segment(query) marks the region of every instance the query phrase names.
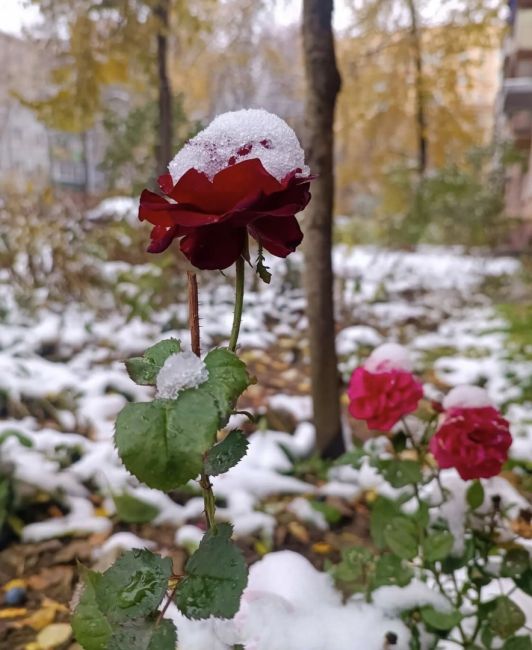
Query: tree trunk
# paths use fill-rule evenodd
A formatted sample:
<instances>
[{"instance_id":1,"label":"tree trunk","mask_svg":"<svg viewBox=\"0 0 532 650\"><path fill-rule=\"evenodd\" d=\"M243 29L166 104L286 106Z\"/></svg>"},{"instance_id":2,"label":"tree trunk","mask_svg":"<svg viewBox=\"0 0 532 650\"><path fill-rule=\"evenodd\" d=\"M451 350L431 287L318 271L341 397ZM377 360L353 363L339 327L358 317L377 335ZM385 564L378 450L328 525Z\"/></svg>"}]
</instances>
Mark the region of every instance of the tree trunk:
<instances>
[{"instance_id":1,"label":"tree trunk","mask_svg":"<svg viewBox=\"0 0 532 650\"><path fill-rule=\"evenodd\" d=\"M167 165L174 155L172 142L173 136L172 113L172 95L168 73L168 40L170 0L160 0L154 10L155 14L159 21L157 36L158 95L158 132L157 155L157 166L158 174L167 173Z\"/></svg>"},{"instance_id":2,"label":"tree trunk","mask_svg":"<svg viewBox=\"0 0 532 650\"><path fill-rule=\"evenodd\" d=\"M333 0L303 0L303 41L307 89L305 111L305 144L308 163L312 172L318 176L312 184L312 199L305 214L304 229L305 276L311 362L312 395L318 448L324 455L333 456L343 451L339 388L340 386L335 345L333 278L331 253L332 243L332 224L334 193L334 141L333 132L335 105L341 82L336 63L332 25Z\"/></svg>"},{"instance_id":3,"label":"tree trunk","mask_svg":"<svg viewBox=\"0 0 532 650\"><path fill-rule=\"evenodd\" d=\"M415 0L407 0L407 3L410 16L410 32L414 58L415 72L416 121L418 174L421 180L424 176L427 168L428 158L427 123L423 75L423 66L421 36L418 24L417 9L416 11Z\"/></svg>"}]
</instances>

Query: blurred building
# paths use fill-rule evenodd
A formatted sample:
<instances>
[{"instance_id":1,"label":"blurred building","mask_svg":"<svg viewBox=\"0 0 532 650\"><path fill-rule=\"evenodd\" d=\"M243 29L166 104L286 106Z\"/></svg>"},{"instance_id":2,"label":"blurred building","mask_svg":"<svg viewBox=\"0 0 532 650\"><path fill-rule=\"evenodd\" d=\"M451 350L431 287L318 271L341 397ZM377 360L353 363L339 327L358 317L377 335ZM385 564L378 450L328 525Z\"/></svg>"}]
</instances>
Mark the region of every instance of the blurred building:
<instances>
[{"instance_id":1,"label":"blurred building","mask_svg":"<svg viewBox=\"0 0 532 650\"><path fill-rule=\"evenodd\" d=\"M29 186L40 187L51 185L94 193L105 188L105 177L98 168L105 149L102 130L98 127L82 134L64 133L49 129L36 118L35 113L20 102L18 96L28 100L36 100L45 96L47 89L47 74L53 63L53 55L48 52L46 46L38 41L28 40L0 32L0 185L15 187L21 189Z\"/></svg>"},{"instance_id":2,"label":"blurred building","mask_svg":"<svg viewBox=\"0 0 532 650\"><path fill-rule=\"evenodd\" d=\"M506 194L506 206L508 214L524 221L524 233L519 234L532 238L532 25L532 0L510 0L509 5L510 10L509 21L509 33L505 43L504 54L503 82L501 96L499 136L506 140L510 140L522 155L522 160L514 164L508 171Z\"/></svg>"}]
</instances>

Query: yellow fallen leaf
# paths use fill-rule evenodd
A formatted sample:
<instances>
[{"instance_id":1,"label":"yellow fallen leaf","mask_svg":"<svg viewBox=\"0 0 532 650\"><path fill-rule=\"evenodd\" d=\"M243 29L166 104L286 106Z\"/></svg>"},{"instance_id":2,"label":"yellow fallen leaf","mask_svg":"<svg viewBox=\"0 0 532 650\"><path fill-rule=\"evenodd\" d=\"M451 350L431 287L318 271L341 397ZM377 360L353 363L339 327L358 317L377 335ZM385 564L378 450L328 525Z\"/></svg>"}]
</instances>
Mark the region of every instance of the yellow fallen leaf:
<instances>
[{"instance_id":1,"label":"yellow fallen leaf","mask_svg":"<svg viewBox=\"0 0 532 650\"><path fill-rule=\"evenodd\" d=\"M71 626L67 623L54 623L44 628L37 636L37 642L41 650L51 650L61 645L66 642L71 638L72 634Z\"/></svg>"},{"instance_id":2,"label":"yellow fallen leaf","mask_svg":"<svg viewBox=\"0 0 532 650\"><path fill-rule=\"evenodd\" d=\"M319 554L321 555L325 555L330 553L334 550L332 546L328 543L326 542L316 542L311 547L314 552Z\"/></svg>"},{"instance_id":3,"label":"yellow fallen leaf","mask_svg":"<svg viewBox=\"0 0 532 650\"><path fill-rule=\"evenodd\" d=\"M24 650L41 650L41 649L38 643L34 642L30 642L24 646Z\"/></svg>"},{"instance_id":4,"label":"yellow fallen leaf","mask_svg":"<svg viewBox=\"0 0 532 650\"><path fill-rule=\"evenodd\" d=\"M304 544L308 544L310 540L310 537L307 529L300 523L295 521L291 521L288 525L288 529L291 535L296 539Z\"/></svg>"},{"instance_id":5,"label":"yellow fallen leaf","mask_svg":"<svg viewBox=\"0 0 532 650\"><path fill-rule=\"evenodd\" d=\"M16 622L15 627L23 627L25 626L30 627L36 631L40 631L54 621L56 615L57 609L56 607L43 607L33 613L29 616Z\"/></svg>"},{"instance_id":6,"label":"yellow fallen leaf","mask_svg":"<svg viewBox=\"0 0 532 650\"><path fill-rule=\"evenodd\" d=\"M27 608L7 608L0 610L0 619L16 618L21 616L25 616L28 612Z\"/></svg>"},{"instance_id":7,"label":"yellow fallen leaf","mask_svg":"<svg viewBox=\"0 0 532 650\"><path fill-rule=\"evenodd\" d=\"M14 579L3 585L3 591L7 591L14 588L24 588L26 587L26 583L24 580L20 579Z\"/></svg>"}]
</instances>

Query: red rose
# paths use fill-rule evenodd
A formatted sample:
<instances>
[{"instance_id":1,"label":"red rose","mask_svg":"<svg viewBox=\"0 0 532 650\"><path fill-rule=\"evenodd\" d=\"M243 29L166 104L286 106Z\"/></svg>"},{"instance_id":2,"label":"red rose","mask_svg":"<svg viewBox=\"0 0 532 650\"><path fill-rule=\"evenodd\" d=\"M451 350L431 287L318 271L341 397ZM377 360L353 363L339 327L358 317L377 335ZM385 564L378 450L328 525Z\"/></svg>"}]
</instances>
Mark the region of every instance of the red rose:
<instances>
[{"instance_id":1,"label":"red rose","mask_svg":"<svg viewBox=\"0 0 532 650\"><path fill-rule=\"evenodd\" d=\"M500 473L502 465L507 459L512 440L508 421L492 406L480 407L459 407L447 409L442 423L430 441L430 449L442 469L455 467L462 479L466 480L491 477Z\"/></svg>"},{"instance_id":2,"label":"red rose","mask_svg":"<svg viewBox=\"0 0 532 650\"><path fill-rule=\"evenodd\" d=\"M348 390L348 395L350 400L349 411L353 417L366 421L369 428L384 431L389 431L404 416L415 411L423 395L422 386L409 371L391 368L387 370L378 372L371 372L363 367L359 367L353 372Z\"/></svg>"},{"instance_id":3,"label":"red rose","mask_svg":"<svg viewBox=\"0 0 532 650\"><path fill-rule=\"evenodd\" d=\"M310 198L309 187L311 178L304 162L304 154L294 132L279 118L262 110L244 110L224 114L216 119L186 145L169 165L170 172L158 180L164 197L144 189L140 199L139 218L154 225L148 251L155 253L164 251L175 238L181 238L180 249L193 265L201 269L225 269L235 262L246 249L248 233L273 255L285 257L296 249L304 237L294 215L305 208Z\"/></svg>"}]
</instances>

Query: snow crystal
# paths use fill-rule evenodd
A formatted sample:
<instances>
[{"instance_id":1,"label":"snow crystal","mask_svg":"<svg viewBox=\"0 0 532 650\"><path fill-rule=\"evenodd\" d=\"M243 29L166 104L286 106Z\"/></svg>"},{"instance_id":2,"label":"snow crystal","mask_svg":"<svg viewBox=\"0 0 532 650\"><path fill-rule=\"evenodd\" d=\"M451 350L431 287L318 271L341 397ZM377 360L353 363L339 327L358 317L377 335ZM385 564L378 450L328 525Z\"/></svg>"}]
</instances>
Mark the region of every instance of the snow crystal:
<instances>
[{"instance_id":1,"label":"snow crystal","mask_svg":"<svg viewBox=\"0 0 532 650\"><path fill-rule=\"evenodd\" d=\"M408 350L404 347L395 343L386 343L376 348L370 355L363 366L370 372L376 373L381 372L386 372L392 370L400 370L412 372L412 364Z\"/></svg>"},{"instance_id":2,"label":"snow crystal","mask_svg":"<svg viewBox=\"0 0 532 650\"><path fill-rule=\"evenodd\" d=\"M461 385L452 389L443 400L443 407L447 410L455 408L478 408L494 406L486 390L477 386L467 385Z\"/></svg>"},{"instance_id":3,"label":"snow crystal","mask_svg":"<svg viewBox=\"0 0 532 650\"><path fill-rule=\"evenodd\" d=\"M188 351L173 354L168 357L159 372L156 379L157 397L165 399L175 399L180 391L191 388L196 388L203 383L208 380L209 375L208 370L204 362L192 352Z\"/></svg>"},{"instance_id":4,"label":"snow crystal","mask_svg":"<svg viewBox=\"0 0 532 650\"><path fill-rule=\"evenodd\" d=\"M299 170L301 176L308 176L310 172L304 161L304 152L294 131L279 117L262 109L245 109L224 113L213 120L208 127L199 133L186 144L169 164L169 170L175 184L189 170L193 168L205 174L211 180L218 172L235 163L258 158L269 173L280 181L292 171Z\"/></svg>"}]
</instances>

